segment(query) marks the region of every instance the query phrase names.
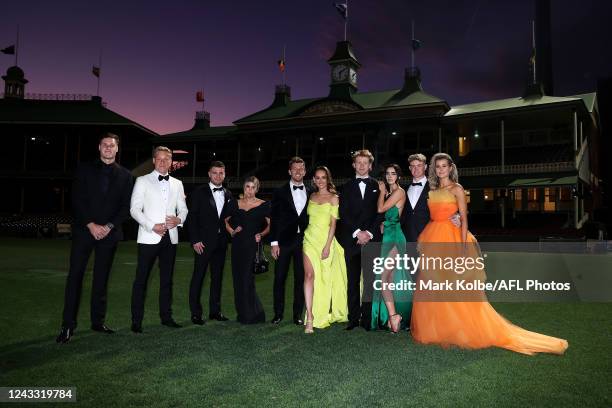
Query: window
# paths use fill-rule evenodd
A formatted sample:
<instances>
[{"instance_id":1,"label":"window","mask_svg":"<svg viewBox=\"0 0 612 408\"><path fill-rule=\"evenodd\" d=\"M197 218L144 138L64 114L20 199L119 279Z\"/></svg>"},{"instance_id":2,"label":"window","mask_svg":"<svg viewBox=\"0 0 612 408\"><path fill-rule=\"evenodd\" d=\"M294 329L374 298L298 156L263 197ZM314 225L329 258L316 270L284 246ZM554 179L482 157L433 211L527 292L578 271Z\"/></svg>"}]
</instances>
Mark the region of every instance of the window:
<instances>
[{"instance_id":1,"label":"window","mask_svg":"<svg viewBox=\"0 0 612 408\"><path fill-rule=\"evenodd\" d=\"M528 211L540 211L539 197L539 193L538 189L534 188L530 188L527 190L528 204L528 208L527 206Z\"/></svg>"},{"instance_id":2,"label":"window","mask_svg":"<svg viewBox=\"0 0 612 408\"><path fill-rule=\"evenodd\" d=\"M516 189L514 192L514 209L516 210L520 210L522 209L522 205L523 191L522 189Z\"/></svg>"},{"instance_id":3,"label":"window","mask_svg":"<svg viewBox=\"0 0 612 408\"><path fill-rule=\"evenodd\" d=\"M470 192L469 190L465 190L466 203L469 204L470 202Z\"/></svg>"},{"instance_id":4,"label":"window","mask_svg":"<svg viewBox=\"0 0 612 408\"><path fill-rule=\"evenodd\" d=\"M483 194L484 200L487 201L493 201L494 199L494 189L484 189Z\"/></svg>"},{"instance_id":5,"label":"window","mask_svg":"<svg viewBox=\"0 0 612 408\"><path fill-rule=\"evenodd\" d=\"M556 188L545 188L544 191L544 211L553 212L556 210Z\"/></svg>"}]
</instances>

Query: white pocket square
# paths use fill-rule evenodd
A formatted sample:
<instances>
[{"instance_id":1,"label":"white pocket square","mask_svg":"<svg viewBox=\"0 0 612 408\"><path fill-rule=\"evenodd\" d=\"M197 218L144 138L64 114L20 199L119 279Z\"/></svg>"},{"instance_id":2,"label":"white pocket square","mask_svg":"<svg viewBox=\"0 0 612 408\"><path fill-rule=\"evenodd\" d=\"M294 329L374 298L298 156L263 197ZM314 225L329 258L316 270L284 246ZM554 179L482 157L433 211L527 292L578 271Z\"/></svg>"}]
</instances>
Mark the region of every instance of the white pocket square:
<instances>
[{"instance_id":1,"label":"white pocket square","mask_svg":"<svg viewBox=\"0 0 612 408\"><path fill-rule=\"evenodd\" d=\"M372 192L377 192L377 190L372 190Z\"/></svg>"}]
</instances>

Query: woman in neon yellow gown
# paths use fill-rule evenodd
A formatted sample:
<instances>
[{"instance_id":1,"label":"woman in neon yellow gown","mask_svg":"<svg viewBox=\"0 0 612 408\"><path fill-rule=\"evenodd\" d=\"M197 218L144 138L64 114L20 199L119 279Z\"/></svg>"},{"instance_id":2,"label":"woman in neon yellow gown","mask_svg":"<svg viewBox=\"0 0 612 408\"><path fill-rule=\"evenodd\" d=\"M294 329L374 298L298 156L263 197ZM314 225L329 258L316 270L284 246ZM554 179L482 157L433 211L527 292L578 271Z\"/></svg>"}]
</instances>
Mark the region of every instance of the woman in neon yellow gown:
<instances>
[{"instance_id":1,"label":"woman in neon yellow gown","mask_svg":"<svg viewBox=\"0 0 612 408\"><path fill-rule=\"evenodd\" d=\"M444 347L455 346L471 349L485 348L494 346L529 355L541 353L563 354L568 347L566 340L549 336L526 330L513 324L497 313L488 301L484 292L478 293L479 301L421 301L428 298L426 291L419 290L418 285L414 295L411 323L411 331L415 342L426 344L437 344ZM428 198L431 220L419 236L418 241L426 256L432 256L426 252L437 252L435 243L457 243L468 243L467 249L477 250L476 239L468 230L466 212L467 207L464 190L458 183L458 174L457 169L451 157L444 153L438 153L432 157L429 169L429 181L431 188ZM461 218L461 227L454 226L449 218L458 211ZM432 277L438 280L444 278L442 271L433 271ZM421 270L419 279L424 278Z\"/></svg>"},{"instance_id":2,"label":"woman in neon yellow gown","mask_svg":"<svg viewBox=\"0 0 612 408\"><path fill-rule=\"evenodd\" d=\"M304 289L306 309L305 333L313 333L313 328L324 328L335 322L348 322L347 289L347 275L343 249L336 240L334 236L338 217L339 200L335 190L329 169L324 166L316 167L313 179L315 186L315 191L310 197L307 209L309 223L304 233L303 251L304 259Z\"/></svg>"}]
</instances>

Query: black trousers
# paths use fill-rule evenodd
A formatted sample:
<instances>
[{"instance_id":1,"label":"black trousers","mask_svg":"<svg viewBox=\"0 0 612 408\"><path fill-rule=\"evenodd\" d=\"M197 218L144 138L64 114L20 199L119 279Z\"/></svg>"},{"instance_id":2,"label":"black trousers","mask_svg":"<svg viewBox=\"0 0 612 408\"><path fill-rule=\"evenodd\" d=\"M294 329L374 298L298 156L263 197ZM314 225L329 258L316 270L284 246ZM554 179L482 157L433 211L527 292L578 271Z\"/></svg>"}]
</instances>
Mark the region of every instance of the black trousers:
<instances>
[{"instance_id":1,"label":"black trousers","mask_svg":"<svg viewBox=\"0 0 612 408\"><path fill-rule=\"evenodd\" d=\"M159 315L162 322L172 318L172 311L171 307L172 301L173 276L176 253L176 244L172 244L167 232L158 244L138 244L138 261L136 274L132 289L131 310L133 323L141 324L144 316L144 308L148 279L156 259L158 259L160 274L159 307Z\"/></svg>"},{"instance_id":2,"label":"black trousers","mask_svg":"<svg viewBox=\"0 0 612 408\"><path fill-rule=\"evenodd\" d=\"M200 255L194 252L194 268L190 284L189 299L190 308L192 316L202 317L203 309L201 302L201 295L203 283L209 264L211 271L211 281L209 301L209 314L216 314L221 312L221 298L223 271L227 248L227 243L211 249L205 247L203 253Z\"/></svg>"},{"instance_id":3,"label":"black trousers","mask_svg":"<svg viewBox=\"0 0 612 408\"><path fill-rule=\"evenodd\" d=\"M354 253L345 253L345 259L347 267L347 294L349 317L348 315L349 322L357 323L361 320L362 324L369 325L371 318L371 314L373 290L373 259L364 259L362 263L361 251ZM363 275L363 294L360 296L360 283Z\"/></svg>"},{"instance_id":4,"label":"black trousers","mask_svg":"<svg viewBox=\"0 0 612 408\"><path fill-rule=\"evenodd\" d=\"M293 260L294 271L293 292L293 318L303 318L302 314L304 309L304 292L303 288L304 278L303 253L302 249L303 239L303 234L299 234L298 239L289 245L281 245L279 256L275 263L273 290L273 294L274 312L275 316L283 316L285 305L285 286L291 261Z\"/></svg>"},{"instance_id":5,"label":"black trousers","mask_svg":"<svg viewBox=\"0 0 612 408\"><path fill-rule=\"evenodd\" d=\"M77 325L77 318L81 295L84 275L91 253L95 250L90 315L92 325L99 325L104 323L107 305L107 284L117 246L117 240L109 234L105 239L97 241L89 232L75 232L71 247L69 272L66 280L63 315L63 326L68 328L75 329Z\"/></svg>"}]
</instances>

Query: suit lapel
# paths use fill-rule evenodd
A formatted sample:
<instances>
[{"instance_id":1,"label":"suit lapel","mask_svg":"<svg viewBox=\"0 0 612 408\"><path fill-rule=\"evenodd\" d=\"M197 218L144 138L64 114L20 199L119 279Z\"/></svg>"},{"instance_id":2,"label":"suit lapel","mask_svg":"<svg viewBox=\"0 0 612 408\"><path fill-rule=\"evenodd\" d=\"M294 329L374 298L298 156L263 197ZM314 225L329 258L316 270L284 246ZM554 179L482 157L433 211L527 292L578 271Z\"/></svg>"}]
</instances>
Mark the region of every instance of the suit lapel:
<instances>
[{"instance_id":1,"label":"suit lapel","mask_svg":"<svg viewBox=\"0 0 612 408\"><path fill-rule=\"evenodd\" d=\"M428 196L429 188L429 184L430 183L426 182L423 188L415 206L415 208L419 206L419 205L423 200L426 201Z\"/></svg>"},{"instance_id":2,"label":"suit lapel","mask_svg":"<svg viewBox=\"0 0 612 408\"><path fill-rule=\"evenodd\" d=\"M206 184L205 187L205 194L207 194L209 199L209 203L212 208L213 209L215 214L216 214L218 218L219 216L217 209L215 199L214 201L214 196L209 184Z\"/></svg>"},{"instance_id":3,"label":"suit lapel","mask_svg":"<svg viewBox=\"0 0 612 408\"><path fill-rule=\"evenodd\" d=\"M287 183L287 187L285 189L285 193L288 194L287 197L286 197L297 216L299 216L293 197L292 190L291 192L292 187L290 183Z\"/></svg>"}]
</instances>

